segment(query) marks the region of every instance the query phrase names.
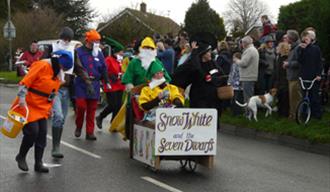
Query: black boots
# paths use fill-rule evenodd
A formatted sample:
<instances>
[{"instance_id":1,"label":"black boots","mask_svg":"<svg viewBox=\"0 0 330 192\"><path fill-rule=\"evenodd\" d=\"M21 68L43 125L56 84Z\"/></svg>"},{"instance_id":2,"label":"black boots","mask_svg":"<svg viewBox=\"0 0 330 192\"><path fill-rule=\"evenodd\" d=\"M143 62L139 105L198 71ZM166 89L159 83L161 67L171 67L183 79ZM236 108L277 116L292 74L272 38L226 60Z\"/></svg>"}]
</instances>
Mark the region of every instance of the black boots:
<instances>
[{"instance_id":1,"label":"black boots","mask_svg":"<svg viewBox=\"0 0 330 192\"><path fill-rule=\"evenodd\" d=\"M43 155L44 151L44 148L36 147L35 148L35 163L34 170L37 172L44 173L48 173L49 171L49 169L43 165L42 160Z\"/></svg>"},{"instance_id":2,"label":"black boots","mask_svg":"<svg viewBox=\"0 0 330 192\"><path fill-rule=\"evenodd\" d=\"M42 162L39 162L34 165L34 170L37 172L44 173L48 173L49 172L49 168L45 167Z\"/></svg>"},{"instance_id":3,"label":"black boots","mask_svg":"<svg viewBox=\"0 0 330 192\"><path fill-rule=\"evenodd\" d=\"M25 156L23 157L22 157L18 154L15 159L17 162L19 169L21 169L23 171L27 171L29 170L28 166L26 162Z\"/></svg>"},{"instance_id":4,"label":"black boots","mask_svg":"<svg viewBox=\"0 0 330 192\"><path fill-rule=\"evenodd\" d=\"M27 143L27 139L23 139L23 140L20 147L19 152L15 159L17 162L19 169L24 170L22 171L27 171L29 170L28 166L26 162L26 156L30 148L29 144Z\"/></svg>"},{"instance_id":5,"label":"black boots","mask_svg":"<svg viewBox=\"0 0 330 192\"><path fill-rule=\"evenodd\" d=\"M44 148L36 147L35 148L35 164L34 169L36 172L47 173L49 172L49 169L43 165L42 160L43 155L44 151ZM29 149L30 148L23 145L21 145L19 154L17 155L15 159L17 162L19 169L21 169L23 171L27 171L29 170L28 166L26 162L26 155Z\"/></svg>"},{"instance_id":6,"label":"black boots","mask_svg":"<svg viewBox=\"0 0 330 192\"><path fill-rule=\"evenodd\" d=\"M77 128L76 129L74 133L75 137L80 137L81 135L81 129Z\"/></svg>"},{"instance_id":7,"label":"black boots","mask_svg":"<svg viewBox=\"0 0 330 192\"><path fill-rule=\"evenodd\" d=\"M97 139L94 134L86 134L86 140L96 140Z\"/></svg>"},{"instance_id":8,"label":"black boots","mask_svg":"<svg viewBox=\"0 0 330 192\"><path fill-rule=\"evenodd\" d=\"M103 119L100 115L96 117L96 124L99 129L102 129L102 121Z\"/></svg>"},{"instance_id":9,"label":"black boots","mask_svg":"<svg viewBox=\"0 0 330 192\"><path fill-rule=\"evenodd\" d=\"M60 152L60 145L61 137L63 129L61 128L52 127L52 136L53 146L52 153L52 157L57 158L62 158L65 156L61 153Z\"/></svg>"}]
</instances>

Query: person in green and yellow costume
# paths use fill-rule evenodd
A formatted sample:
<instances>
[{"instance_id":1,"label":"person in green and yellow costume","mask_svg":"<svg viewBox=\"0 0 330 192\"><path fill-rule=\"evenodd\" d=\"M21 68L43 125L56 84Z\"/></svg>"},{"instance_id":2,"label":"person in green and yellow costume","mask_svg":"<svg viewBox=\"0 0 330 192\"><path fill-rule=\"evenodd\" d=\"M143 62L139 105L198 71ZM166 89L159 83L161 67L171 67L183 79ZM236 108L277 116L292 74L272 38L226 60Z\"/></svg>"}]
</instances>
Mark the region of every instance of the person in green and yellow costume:
<instances>
[{"instance_id":1,"label":"person in green and yellow costume","mask_svg":"<svg viewBox=\"0 0 330 192\"><path fill-rule=\"evenodd\" d=\"M140 108L141 108L145 111L150 111L148 110L154 109L160 106L163 107L171 107L175 106L178 107L182 107L184 102L184 97L179 91L178 87L174 85L167 83L165 78L164 75L165 71L166 71L163 66L158 64L155 64L150 67L149 72L152 76L152 78L149 84L142 89L138 101Z\"/></svg>"},{"instance_id":2,"label":"person in green and yellow costume","mask_svg":"<svg viewBox=\"0 0 330 192\"><path fill-rule=\"evenodd\" d=\"M149 68L154 64L158 64L162 66L164 65L156 58L157 54L156 46L154 42L151 37L146 37L141 43L141 45L139 49L139 52L138 57L131 60L129 64L125 73L122 78L122 83L126 85L126 90L129 91L135 86L143 84L148 83L152 76L149 72ZM171 82L171 78L167 72L165 70L164 75L164 76L167 82Z\"/></svg>"}]
</instances>

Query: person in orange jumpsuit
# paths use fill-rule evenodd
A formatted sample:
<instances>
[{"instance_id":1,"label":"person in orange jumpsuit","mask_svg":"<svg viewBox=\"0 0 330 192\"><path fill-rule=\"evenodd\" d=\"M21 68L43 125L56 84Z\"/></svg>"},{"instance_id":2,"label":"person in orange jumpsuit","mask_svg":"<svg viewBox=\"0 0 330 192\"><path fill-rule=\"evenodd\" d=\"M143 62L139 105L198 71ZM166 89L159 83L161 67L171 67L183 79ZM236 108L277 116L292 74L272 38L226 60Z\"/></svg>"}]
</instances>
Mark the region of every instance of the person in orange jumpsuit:
<instances>
[{"instance_id":1,"label":"person in orange jumpsuit","mask_svg":"<svg viewBox=\"0 0 330 192\"><path fill-rule=\"evenodd\" d=\"M30 110L27 119L28 123L23 128L23 137L19 152L15 159L17 162L20 169L24 171L28 171L28 166L26 162L26 156L30 148L34 145L35 149L35 161L34 170L37 172L41 172L45 173L49 172L49 169L43 165L42 160L44 149L46 145L47 125L47 120L50 114L52 108L53 100L61 84L64 80L64 72L72 67L73 63L72 55L69 51L60 50L53 53L51 59L47 59L34 62L26 76L20 81L19 86L18 97L14 100L13 106L19 105L17 112L24 113L26 107Z\"/></svg>"}]
</instances>

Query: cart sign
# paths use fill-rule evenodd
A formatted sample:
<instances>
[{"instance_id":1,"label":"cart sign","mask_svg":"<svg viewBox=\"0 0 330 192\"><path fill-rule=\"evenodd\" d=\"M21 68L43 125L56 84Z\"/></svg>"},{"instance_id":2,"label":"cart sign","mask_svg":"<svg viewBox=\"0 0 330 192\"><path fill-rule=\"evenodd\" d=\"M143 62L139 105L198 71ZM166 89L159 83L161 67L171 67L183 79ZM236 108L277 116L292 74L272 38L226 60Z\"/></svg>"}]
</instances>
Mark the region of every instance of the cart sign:
<instances>
[{"instance_id":1,"label":"cart sign","mask_svg":"<svg viewBox=\"0 0 330 192\"><path fill-rule=\"evenodd\" d=\"M214 109L177 109L161 108L156 110L155 139L155 155L171 155L175 156L186 155L186 156L193 155L216 155L217 135L217 111Z\"/></svg>"},{"instance_id":2,"label":"cart sign","mask_svg":"<svg viewBox=\"0 0 330 192\"><path fill-rule=\"evenodd\" d=\"M133 142L134 140L133 147L133 158L149 165L153 167L155 166L155 156L154 152L155 142L154 144L155 138L155 130L150 128L134 124L134 131L133 133L134 137Z\"/></svg>"}]
</instances>

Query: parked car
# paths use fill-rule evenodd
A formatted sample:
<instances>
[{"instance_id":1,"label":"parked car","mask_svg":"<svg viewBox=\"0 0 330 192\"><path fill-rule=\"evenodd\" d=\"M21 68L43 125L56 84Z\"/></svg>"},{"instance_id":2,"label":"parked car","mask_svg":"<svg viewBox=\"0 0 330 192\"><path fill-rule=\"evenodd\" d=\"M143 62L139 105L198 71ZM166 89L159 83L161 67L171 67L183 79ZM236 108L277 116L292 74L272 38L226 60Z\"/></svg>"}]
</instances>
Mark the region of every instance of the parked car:
<instances>
[{"instance_id":1,"label":"parked car","mask_svg":"<svg viewBox=\"0 0 330 192\"><path fill-rule=\"evenodd\" d=\"M43 51L44 53L44 57L48 57L52 50L52 45L60 40L58 39L53 39L51 40L42 40L37 42L38 46L39 46L39 50ZM79 46L83 45L80 41L72 40L70 42L71 46L72 44L75 48L78 44Z\"/></svg>"}]
</instances>

